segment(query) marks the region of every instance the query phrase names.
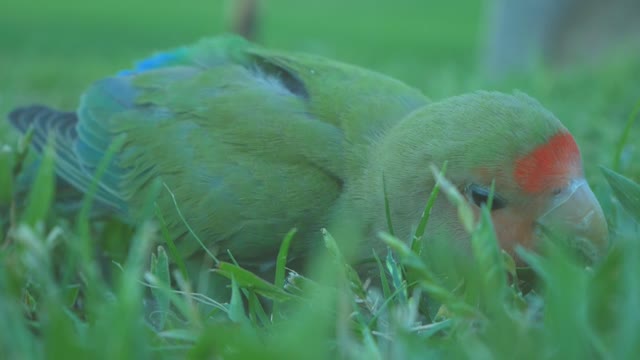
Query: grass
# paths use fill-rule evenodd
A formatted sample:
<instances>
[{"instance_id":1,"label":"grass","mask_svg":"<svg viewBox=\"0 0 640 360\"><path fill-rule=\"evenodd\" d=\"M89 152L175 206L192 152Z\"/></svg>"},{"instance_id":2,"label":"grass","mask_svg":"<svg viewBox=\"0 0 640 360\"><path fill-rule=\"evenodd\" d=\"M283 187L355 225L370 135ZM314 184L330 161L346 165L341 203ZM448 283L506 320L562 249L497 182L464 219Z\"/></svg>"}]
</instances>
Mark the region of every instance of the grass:
<instances>
[{"instance_id":1,"label":"grass","mask_svg":"<svg viewBox=\"0 0 640 360\"><path fill-rule=\"evenodd\" d=\"M380 235L390 248L389 256L379 259L380 291L368 291L334 244L345 240L324 234L328 252L316 261L308 277L284 270L287 249L295 234L285 240L279 252L275 282L266 281L232 263L219 263L216 268L231 284L229 291L212 298L192 290L198 279L187 279L184 266L168 267L176 255L160 221L143 221L132 230L113 219L89 220L85 212L68 219L52 202L55 190L50 156L40 166L35 184L18 200L16 174L27 157L24 142L2 122L0 126L0 194L1 215L0 284L0 354L10 359L55 358L306 358L488 358L632 358L640 352L640 241L640 194L636 120L640 89L640 70L637 57L612 58L598 66L557 73L545 69L498 82L485 78L477 65L481 57L482 3L470 0L460 7L443 0L428 2L406 0L399 2L330 1L310 3L283 0L265 5L260 41L268 46L317 53L381 71L416 86L435 100L476 89L522 90L534 96L555 113L575 135L583 153L586 172L607 215L614 243L602 264L586 269L549 241L545 257L522 253L539 280L531 292L520 290L514 264L498 250L486 210L478 227L470 227L473 257L453 266L465 278L464 285L448 283L417 255L418 247L411 247L389 235ZM103 4L64 0L49 10L30 2L9 1L0 16L0 113L7 113L12 107L37 102L72 110L83 89L94 80L111 74L153 51L185 43L224 30L226 18L223 2L192 1L179 7L170 2L115 1ZM24 200L24 206L10 217L6 204ZM456 197L445 185L438 196ZM147 217L153 220L153 206Z\"/></svg>"}]
</instances>

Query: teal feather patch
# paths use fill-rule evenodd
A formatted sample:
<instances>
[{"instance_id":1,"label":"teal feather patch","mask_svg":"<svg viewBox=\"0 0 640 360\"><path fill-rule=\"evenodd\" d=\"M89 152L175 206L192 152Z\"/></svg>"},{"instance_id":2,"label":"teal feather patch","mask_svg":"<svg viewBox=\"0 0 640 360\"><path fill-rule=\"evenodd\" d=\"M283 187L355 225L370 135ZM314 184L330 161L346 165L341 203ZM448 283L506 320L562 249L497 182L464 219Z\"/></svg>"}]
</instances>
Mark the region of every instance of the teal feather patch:
<instances>
[{"instance_id":1,"label":"teal feather patch","mask_svg":"<svg viewBox=\"0 0 640 360\"><path fill-rule=\"evenodd\" d=\"M159 53L152 56L148 58L135 63L134 69L129 69L121 71L117 74L120 76L126 76L135 75L147 71L179 64L185 55L185 49L179 48L173 52L167 53Z\"/></svg>"},{"instance_id":2,"label":"teal feather patch","mask_svg":"<svg viewBox=\"0 0 640 360\"><path fill-rule=\"evenodd\" d=\"M87 166L82 162L78 148L78 134L77 130L78 118L74 112L61 112L43 106L35 105L14 110L9 115L9 120L15 127L24 132L33 126L34 134L31 144L40 152L49 141L53 141L56 158L56 170L62 179L79 189L86 190L93 181L93 175L97 166ZM108 188L102 185L107 179L102 179L96 193L96 198L104 204L119 211L125 210L125 205L119 197L114 195ZM103 153L92 150L96 158L102 160ZM112 163L109 168L116 166Z\"/></svg>"}]
</instances>

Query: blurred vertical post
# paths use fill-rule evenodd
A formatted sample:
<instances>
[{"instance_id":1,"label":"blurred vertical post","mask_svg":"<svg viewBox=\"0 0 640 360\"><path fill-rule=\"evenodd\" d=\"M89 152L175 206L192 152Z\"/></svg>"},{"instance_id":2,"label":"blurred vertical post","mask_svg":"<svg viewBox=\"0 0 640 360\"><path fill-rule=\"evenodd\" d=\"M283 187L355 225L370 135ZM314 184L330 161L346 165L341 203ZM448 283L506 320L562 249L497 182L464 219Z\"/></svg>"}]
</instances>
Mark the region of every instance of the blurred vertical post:
<instances>
[{"instance_id":1,"label":"blurred vertical post","mask_svg":"<svg viewBox=\"0 0 640 360\"><path fill-rule=\"evenodd\" d=\"M258 32L258 0L232 0L231 11L231 17L230 30L235 33L240 35L249 40L255 40Z\"/></svg>"},{"instance_id":2,"label":"blurred vertical post","mask_svg":"<svg viewBox=\"0 0 640 360\"><path fill-rule=\"evenodd\" d=\"M546 65L556 68L565 68L580 64L596 62L616 52L630 52L640 50L640 0L492 0L488 11L489 21L486 67L491 75L498 77L511 73L526 71L537 65Z\"/></svg>"}]
</instances>

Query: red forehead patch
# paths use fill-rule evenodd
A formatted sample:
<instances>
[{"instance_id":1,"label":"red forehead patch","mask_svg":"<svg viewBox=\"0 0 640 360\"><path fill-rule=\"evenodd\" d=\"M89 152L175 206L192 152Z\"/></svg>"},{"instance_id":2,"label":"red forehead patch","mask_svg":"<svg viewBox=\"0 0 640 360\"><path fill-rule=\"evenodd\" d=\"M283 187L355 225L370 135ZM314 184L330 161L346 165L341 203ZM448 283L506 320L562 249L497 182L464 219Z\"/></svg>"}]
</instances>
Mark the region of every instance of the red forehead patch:
<instances>
[{"instance_id":1,"label":"red forehead patch","mask_svg":"<svg viewBox=\"0 0 640 360\"><path fill-rule=\"evenodd\" d=\"M580 154L576 143L572 136L567 132L559 132L552 137L544 144L539 146L524 156L518 159L515 164L514 177L519 186L525 191L531 193L536 193L562 186L573 175L580 169Z\"/></svg>"}]
</instances>

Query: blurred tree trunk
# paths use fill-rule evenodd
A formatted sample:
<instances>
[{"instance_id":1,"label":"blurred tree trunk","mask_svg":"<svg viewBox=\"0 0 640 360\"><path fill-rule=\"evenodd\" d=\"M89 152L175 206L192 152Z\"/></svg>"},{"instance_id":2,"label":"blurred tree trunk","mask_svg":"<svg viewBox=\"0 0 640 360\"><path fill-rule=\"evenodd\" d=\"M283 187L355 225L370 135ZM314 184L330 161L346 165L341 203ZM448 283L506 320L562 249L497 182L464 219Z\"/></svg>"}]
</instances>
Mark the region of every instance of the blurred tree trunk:
<instances>
[{"instance_id":1,"label":"blurred tree trunk","mask_svg":"<svg viewBox=\"0 0 640 360\"><path fill-rule=\"evenodd\" d=\"M258 32L258 0L232 0L232 8L231 31L240 35L249 40L255 40Z\"/></svg>"}]
</instances>

